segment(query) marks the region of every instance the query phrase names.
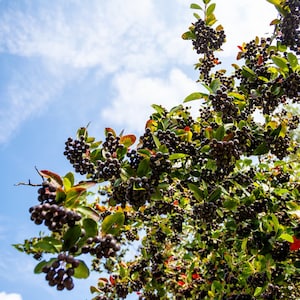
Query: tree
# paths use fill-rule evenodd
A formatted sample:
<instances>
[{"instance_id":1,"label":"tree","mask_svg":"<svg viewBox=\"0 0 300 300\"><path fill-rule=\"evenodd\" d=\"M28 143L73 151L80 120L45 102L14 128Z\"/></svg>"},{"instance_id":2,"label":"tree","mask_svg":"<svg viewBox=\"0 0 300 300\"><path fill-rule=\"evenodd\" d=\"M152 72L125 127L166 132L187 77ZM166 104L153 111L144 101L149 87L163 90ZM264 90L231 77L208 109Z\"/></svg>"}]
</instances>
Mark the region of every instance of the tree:
<instances>
[{"instance_id":1,"label":"tree","mask_svg":"<svg viewBox=\"0 0 300 300\"><path fill-rule=\"evenodd\" d=\"M232 75L221 69L213 70L221 63L217 56L226 38L222 25L218 25L214 14L215 4L208 0L202 0L203 4L191 4L196 20L182 37L191 41L200 58L195 66L199 71L199 82L205 92L193 92L183 102L199 100L199 117L193 117L188 107L180 105L168 110L159 105L152 105L154 112L146 123L145 131L135 148L136 136L129 134L116 134L112 128L106 128L103 143L88 135L88 127L80 127L75 138L67 138L64 154L80 177L79 182L71 171L63 177L49 170L39 170L42 180L38 190L38 204L30 208L31 220L48 228L50 234L28 239L15 247L39 260L34 273L44 273L49 284L60 290L74 288L73 278L88 278L90 269L85 262L90 255L93 259L91 268L100 272L98 283L90 289L95 300L126 298L129 293L136 293L140 299L295 299L299 293L300 259L300 223L299 146L296 133L299 122L293 103L299 103L300 68L298 62L299 48L299 0L267 0L278 9L279 16L271 22L275 32L269 37L258 39L240 45ZM140 246L135 256L126 255L133 244Z\"/></svg>"}]
</instances>

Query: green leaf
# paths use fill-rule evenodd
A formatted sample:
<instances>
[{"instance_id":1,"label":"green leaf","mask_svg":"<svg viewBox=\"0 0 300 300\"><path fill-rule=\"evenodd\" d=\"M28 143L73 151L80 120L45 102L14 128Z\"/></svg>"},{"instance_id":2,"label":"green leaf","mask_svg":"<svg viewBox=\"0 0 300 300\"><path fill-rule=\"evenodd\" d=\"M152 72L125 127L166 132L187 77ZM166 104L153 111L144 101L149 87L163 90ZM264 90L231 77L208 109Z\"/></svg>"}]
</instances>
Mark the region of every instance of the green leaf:
<instances>
[{"instance_id":1,"label":"green leaf","mask_svg":"<svg viewBox=\"0 0 300 300\"><path fill-rule=\"evenodd\" d=\"M89 273L89 269L86 265L84 261L80 260L79 259L79 264L77 268L75 268L74 277L80 279L84 279L89 277L90 271Z\"/></svg>"},{"instance_id":2,"label":"green leaf","mask_svg":"<svg viewBox=\"0 0 300 300\"><path fill-rule=\"evenodd\" d=\"M253 155L262 155L268 153L269 149L267 146L268 145L264 142L261 144L254 150Z\"/></svg>"},{"instance_id":3,"label":"green leaf","mask_svg":"<svg viewBox=\"0 0 300 300\"><path fill-rule=\"evenodd\" d=\"M242 75L247 78L251 78L256 77L256 73L253 70L246 66L243 66L242 69Z\"/></svg>"},{"instance_id":4,"label":"green leaf","mask_svg":"<svg viewBox=\"0 0 300 300\"><path fill-rule=\"evenodd\" d=\"M196 39L196 37L195 33L191 31L186 31L188 32L183 33L181 37L183 38L181 39L188 40L192 40Z\"/></svg>"},{"instance_id":5,"label":"green leaf","mask_svg":"<svg viewBox=\"0 0 300 300\"><path fill-rule=\"evenodd\" d=\"M292 69L295 70L295 69L298 65L298 60L297 56L290 52L287 55L288 61Z\"/></svg>"},{"instance_id":6,"label":"green leaf","mask_svg":"<svg viewBox=\"0 0 300 300\"><path fill-rule=\"evenodd\" d=\"M187 154L181 153L173 153L175 154L172 154L169 156L169 160L174 160L184 158L188 156Z\"/></svg>"},{"instance_id":7,"label":"green leaf","mask_svg":"<svg viewBox=\"0 0 300 300\"><path fill-rule=\"evenodd\" d=\"M276 65L281 69L285 71L288 71L288 64L287 66L288 61L284 58L277 56L272 56L272 58L271 58L275 65Z\"/></svg>"},{"instance_id":8,"label":"green leaf","mask_svg":"<svg viewBox=\"0 0 300 300\"><path fill-rule=\"evenodd\" d=\"M147 157L140 161L140 162L137 169L137 175L140 177L147 175L151 169L150 168L150 161L149 157Z\"/></svg>"},{"instance_id":9,"label":"green leaf","mask_svg":"<svg viewBox=\"0 0 300 300\"><path fill-rule=\"evenodd\" d=\"M107 127L107 129L106 127L104 132L106 137L107 137L108 133L112 133L115 138L116 136L116 132L111 128Z\"/></svg>"},{"instance_id":10,"label":"green leaf","mask_svg":"<svg viewBox=\"0 0 300 300\"><path fill-rule=\"evenodd\" d=\"M213 3L209 5L206 11L206 14L209 15L210 15L214 12L216 5L217 4Z\"/></svg>"},{"instance_id":11,"label":"green leaf","mask_svg":"<svg viewBox=\"0 0 300 300\"><path fill-rule=\"evenodd\" d=\"M210 202L212 202L220 198L221 194L221 188L219 187L217 188L209 195L208 200Z\"/></svg>"},{"instance_id":12,"label":"green leaf","mask_svg":"<svg viewBox=\"0 0 300 300\"><path fill-rule=\"evenodd\" d=\"M260 295L262 293L263 289L262 287L256 287L255 291L254 292L254 297L256 297Z\"/></svg>"},{"instance_id":13,"label":"green leaf","mask_svg":"<svg viewBox=\"0 0 300 300\"><path fill-rule=\"evenodd\" d=\"M165 113L165 109L160 105L152 104L151 107L152 105L152 109L153 107L156 111L158 113L161 115L163 115Z\"/></svg>"},{"instance_id":14,"label":"green leaf","mask_svg":"<svg viewBox=\"0 0 300 300\"><path fill-rule=\"evenodd\" d=\"M196 200L200 201L203 200L203 194L197 185L190 183L188 183L188 188L192 191L194 196Z\"/></svg>"},{"instance_id":15,"label":"green leaf","mask_svg":"<svg viewBox=\"0 0 300 300\"><path fill-rule=\"evenodd\" d=\"M43 252L52 253L56 253L58 252L55 246L48 242L49 241L44 241L42 240L40 241L35 244L34 243L34 248L40 250L42 250Z\"/></svg>"},{"instance_id":16,"label":"green leaf","mask_svg":"<svg viewBox=\"0 0 300 300\"><path fill-rule=\"evenodd\" d=\"M196 93L193 93L186 97L183 101L184 103L196 100L203 99L207 100L209 95L205 93L198 92L194 92Z\"/></svg>"},{"instance_id":17,"label":"green leaf","mask_svg":"<svg viewBox=\"0 0 300 300\"><path fill-rule=\"evenodd\" d=\"M154 142L157 148L158 148L162 145L161 144L158 138L156 137L158 136L152 135Z\"/></svg>"},{"instance_id":18,"label":"green leaf","mask_svg":"<svg viewBox=\"0 0 300 300\"><path fill-rule=\"evenodd\" d=\"M124 213L120 212L116 212L116 213L109 215L105 217L102 223L102 232L106 234L111 234L115 235L118 234L121 228L124 224L125 218Z\"/></svg>"},{"instance_id":19,"label":"green leaf","mask_svg":"<svg viewBox=\"0 0 300 300\"><path fill-rule=\"evenodd\" d=\"M205 20L206 25L211 26L217 22L217 20L214 14L212 13L208 15L207 16Z\"/></svg>"},{"instance_id":20,"label":"green leaf","mask_svg":"<svg viewBox=\"0 0 300 300\"><path fill-rule=\"evenodd\" d=\"M220 141L223 140L225 133L225 127L223 126L219 126L216 131L215 134L215 138Z\"/></svg>"},{"instance_id":21,"label":"green leaf","mask_svg":"<svg viewBox=\"0 0 300 300\"><path fill-rule=\"evenodd\" d=\"M64 251L68 250L74 246L79 239L81 235L81 228L79 225L75 225L75 226L69 228L63 236L63 241L64 241L63 245L63 249Z\"/></svg>"},{"instance_id":22,"label":"green leaf","mask_svg":"<svg viewBox=\"0 0 300 300\"><path fill-rule=\"evenodd\" d=\"M72 186L73 186L75 181L74 174L72 172L68 172L64 177L64 180L66 177L69 181L71 185Z\"/></svg>"},{"instance_id":23,"label":"green leaf","mask_svg":"<svg viewBox=\"0 0 300 300\"><path fill-rule=\"evenodd\" d=\"M204 4L207 4L205 5L210 4L208 3L212 0L203 0Z\"/></svg>"},{"instance_id":24,"label":"green leaf","mask_svg":"<svg viewBox=\"0 0 300 300\"><path fill-rule=\"evenodd\" d=\"M210 93L211 95L214 91L209 87L211 86L205 85L207 84L202 83L202 86L206 88Z\"/></svg>"},{"instance_id":25,"label":"green leaf","mask_svg":"<svg viewBox=\"0 0 300 300\"><path fill-rule=\"evenodd\" d=\"M100 217L96 210L95 210L92 208L88 206L78 206L76 209L77 211L88 218L89 218L95 221L96 222L98 222L100 219Z\"/></svg>"},{"instance_id":26,"label":"green leaf","mask_svg":"<svg viewBox=\"0 0 300 300\"><path fill-rule=\"evenodd\" d=\"M282 234L278 237L282 239L283 239L291 243L295 242L294 241L293 236L289 234L285 233Z\"/></svg>"},{"instance_id":27,"label":"green leaf","mask_svg":"<svg viewBox=\"0 0 300 300\"><path fill-rule=\"evenodd\" d=\"M210 87L210 88L214 93L219 89L220 85L220 80L218 79L214 79L211 83L209 87Z\"/></svg>"},{"instance_id":28,"label":"green leaf","mask_svg":"<svg viewBox=\"0 0 300 300\"><path fill-rule=\"evenodd\" d=\"M80 203L80 198L86 191L86 189L85 188L77 187L72 187L71 190L70 188L66 194L66 196L65 203L66 207L75 207L79 205Z\"/></svg>"},{"instance_id":29,"label":"green leaf","mask_svg":"<svg viewBox=\"0 0 300 300\"><path fill-rule=\"evenodd\" d=\"M192 3L190 6L191 9L198 9L202 10L201 6L197 5L199 4Z\"/></svg>"},{"instance_id":30,"label":"green leaf","mask_svg":"<svg viewBox=\"0 0 300 300\"><path fill-rule=\"evenodd\" d=\"M64 177L63 180L63 184L64 188L66 191L70 189L72 186L71 182L68 178Z\"/></svg>"},{"instance_id":31,"label":"green leaf","mask_svg":"<svg viewBox=\"0 0 300 300\"><path fill-rule=\"evenodd\" d=\"M86 237L92 237L97 236L98 232L98 225L96 221L92 219L88 218L87 218L83 220L83 227L86 233Z\"/></svg>"},{"instance_id":32,"label":"green leaf","mask_svg":"<svg viewBox=\"0 0 300 300\"><path fill-rule=\"evenodd\" d=\"M230 97L232 97L239 100L245 100L245 95L234 92L229 92L228 95Z\"/></svg>"},{"instance_id":33,"label":"green leaf","mask_svg":"<svg viewBox=\"0 0 300 300\"><path fill-rule=\"evenodd\" d=\"M34 269L34 273L37 274L42 273L42 270L44 266L49 266L58 258L53 258L48 261L42 260L44 261L39 262Z\"/></svg>"}]
</instances>

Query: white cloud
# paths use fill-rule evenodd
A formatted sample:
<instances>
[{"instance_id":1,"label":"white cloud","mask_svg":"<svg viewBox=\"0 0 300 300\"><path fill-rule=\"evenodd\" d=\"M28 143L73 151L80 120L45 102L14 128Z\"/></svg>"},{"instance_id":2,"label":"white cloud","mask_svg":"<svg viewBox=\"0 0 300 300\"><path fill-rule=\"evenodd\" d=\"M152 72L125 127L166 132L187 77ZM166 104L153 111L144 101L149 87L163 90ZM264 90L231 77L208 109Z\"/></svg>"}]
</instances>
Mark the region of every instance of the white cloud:
<instances>
[{"instance_id":1,"label":"white cloud","mask_svg":"<svg viewBox=\"0 0 300 300\"><path fill-rule=\"evenodd\" d=\"M22 300L22 298L20 294L12 293L0 292L0 300Z\"/></svg>"},{"instance_id":2,"label":"white cloud","mask_svg":"<svg viewBox=\"0 0 300 300\"><path fill-rule=\"evenodd\" d=\"M143 127L153 110L150 105L154 103L170 108L181 103L188 93L195 91L199 88L194 81L189 78L180 69L172 69L166 78L140 76L135 73L130 73L128 72L116 75L114 82L114 88L116 92L116 95L113 99L111 105L102 111L102 116L108 123L112 123L120 125L127 124L126 129L132 130Z\"/></svg>"},{"instance_id":3,"label":"white cloud","mask_svg":"<svg viewBox=\"0 0 300 300\"><path fill-rule=\"evenodd\" d=\"M124 117L124 108L130 115L135 105L142 112L151 112L150 103L159 103L177 103L185 96L180 93L184 90L187 94L195 90L187 91L185 87L178 87L183 83L171 81L171 69L176 68L181 71L189 65L190 70L197 59L190 41L184 41L179 37L189 26L195 20L189 7L189 3L184 0L168 1L143 0L142 6L140 0L89 1L87 5L79 0L39 2L28 0L21 6L11 2L0 14L0 53L12 54L29 62L29 66L19 70L20 75L13 76L4 92L0 92L1 99L0 118L0 143L4 142L28 119L45 109L58 94L64 92L64 87L80 74L87 74L91 69L97 72L99 80L112 76L114 91L116 95L111 106L105 109L102 114L109 120L109 115L114 115L117 123L123 122L125 128L134 126L134 121ZM235 56L238 44L270 30L269 22L277 15L271 4L257 0L252 0L251 4L238 0L217 0L216 16L223 25L227 33L228 41L220 55L224 57ZM137 119L141 119L146 114L140 113ZM41 66L36 73L35 66ZM27 74L29 68L32 72ZM169 72L169 77L164 75ZM198 79L193 77L191 81ZM6 101L2 99L6 95Z\"/></svg>"}]
</instances>

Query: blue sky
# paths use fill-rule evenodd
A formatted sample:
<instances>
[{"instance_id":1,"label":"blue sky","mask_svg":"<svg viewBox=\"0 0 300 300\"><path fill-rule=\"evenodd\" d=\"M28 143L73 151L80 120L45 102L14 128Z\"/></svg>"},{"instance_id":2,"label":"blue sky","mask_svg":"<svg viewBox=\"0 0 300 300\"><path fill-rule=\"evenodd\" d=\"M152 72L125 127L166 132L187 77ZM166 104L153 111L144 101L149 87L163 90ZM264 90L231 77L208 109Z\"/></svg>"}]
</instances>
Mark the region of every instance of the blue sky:
<instances>
[{"instance_id":1,"label":"blue sky","mask_svg":"<svg viewBox=\"0 0 300 300\"><path fill-rule=\"evenodd\" d=\"M90 133L103 138L103 127L110 127L130 133L141 134L146 120L152 111L150 105L154 103L161 104L169 108L180 103L187 95L200 89L196 83L197 75L192 66L198 60L192 50L191 43L180 38L194 19L187 0L115 0L107 1L95 0L83 1L77 0L53 1L33 0L0 0L0 155L1 177L0 242L0 300L27 300L90 299L89 285L95 283L98 275L94 274L90 280L77 280L75 290L70 292L58 292L48 286L41 275L33 275L33 269L36 263L32 258L14 250L11 245L38 234L44 228L34 225L29 218L28 208L37 203L35 188L13 185L19 182L41 183L34 168L49 169L63 175L71 169L63 155L64 143L67 138L74 135L78 127L84 126L90 122ZM266 1L216 0L217 6L216 14L219 21L224 27L229 40L220 55L225 67L231 64L236 55L238 44L273 30L268 24L276 17L276 11Z\"/></svg>"}]
</instances>

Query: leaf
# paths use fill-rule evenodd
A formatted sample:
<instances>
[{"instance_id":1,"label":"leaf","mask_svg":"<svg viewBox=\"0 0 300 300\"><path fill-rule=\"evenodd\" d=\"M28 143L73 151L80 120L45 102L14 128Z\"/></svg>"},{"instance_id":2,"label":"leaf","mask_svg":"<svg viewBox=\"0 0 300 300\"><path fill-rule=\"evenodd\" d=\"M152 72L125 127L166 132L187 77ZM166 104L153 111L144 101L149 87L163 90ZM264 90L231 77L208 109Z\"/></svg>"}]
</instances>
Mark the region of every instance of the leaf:
<instances>
[{"instance_id":1,"label":"leaf","mask_svg":"<svg viewBox=\"0 0 300 300\"><path fill-rule=\"evenodd\" d=\"M67 178L71 184L71 186L73 186L75 181L74 174L72 172L68 172L64 177L65 178Z\"/></svg>"},{"instance_id":2,"label":"leaf","mask_svg":"<svg viewBox=\"0 0 300 300\"><path fill-rule=\"evenodd\" d=\"M112 133L115 138L116 136L116 132L111 128L107 127L106 129L105 127L105 133L104 131L106 138L108 134L108 133Z\"/></svg>"},{"instance_id":3,"label":"leaf","mask_svg":"<svg viewBox=\"0 0 300 300\"><path fill-rule=\"evenodd\" d=\"M156 137L158 136L152 135L154 142L157 148L158 148L162 145L161 144L158 138Z\"/></svg>"},{"instance_id":4,"label":"leaf","mask_svg":"<svg viewBox=\"0 0 300 300\"><path fill-rule=\"evenodd\" d=\"M197 5L199 4L192 3L190 6L191 9L197 9L204 10L200 7L202 6Z\"/></svg>"},{"instance_id":5,"label":"leaf","mask_svg":"<svg viewBox=\"0 0 300 300\"><path fill-rule=\"evenodd\" d=\"M243 66L242 69L242 73L244 77L248 78L253 77L251 78L256 77L256 74L253 70L246 66Z\"/></svg>"},{"instance_id":6,"label":"leaf","mask_svg":"<svg viewBox=\"0 0 300 300\"><path fill-rule=\"evenodd\" d=\"M155 109L157 113L160 113L158 114L163 115L165 113L165 109L160 105L152 104L151 107Z\"/></svg>"},{"instance_id":7,"label":"leaf","mask_svg":"<svg viewBox=\"0 0 300 300\"><path fill-rule=\"evenodd\" d=\"M195 33L191 31L186 31L188 32L183 33L181 37L182 37L183 40L191 40L196 39L196 37Z\"/></svg>"},{"instance_id":8,"label":"leaf","mask_svg":"<svg viewBox=\"0 0 300 300\"><path fill-rule=\"evenodd\" d=\"M34 273L37 274L42 273L42 270L44 266L49 266L58 258L53 258L48 261L42 260L44 261L39 262L34 269Z\"/></svg>"},{"instance_id":9,"label":"leaf","mask_svg":"<svg viewBox=\"0 0 300 300\"><path fill-rule=\"evenodd\" d=\"M74 277L80 279L84 279L89 277L90 271L89 273L89 269L86 265L84 261L80 260L79 259L79 264L77 268L75 268Z\"/></svg>"},{"instance_id":10,"label":"leaf","mask_svg":"<svg viewBox=\"0 0 300 300\"><path fill-rule=\"evenodd\" d=\"M95 210L92 208L88 206L78 206L77 209L78 212L87 217L94 220L94 221L98 222L100 219L99 215L96 210Z\"/></svg>"},{"instance_id":11,"label":"leaf","mask_svg":"<svg viewBox=\"0 0 300 300\"><path fill-rule=\"evenodd\" d=\"M239 100L245 100L245 95L234 92L229 92L228 95L230 97L232 97Z\"/></svg>"},{"instance_id":12,"label":"leaf","mask_svg":"<svg viewBox=\"0 0 300 300\"><path fill-rule=\"evenodd\" d=\"M256 297L260 295L262 293L263 289L262 287L256 287L255 291L254 292L254 297Z\"/></svg>"},{"instance_id":13,"label":"leaf","mask_svg":"<svg viewBox=\"0 0 300 300\"><path fill-rule=\"evenodd\" d=\"M68 191L72 186L72 185L69 179L65 177L63 179L63 184L65 191Z\"/></svg>"},{"instance_id":14,"label":"leaf","mask_svg":"<svg viewBox=\"0 0 300 300\"><path fill-rule=\"evenodd\" d=\"M85 188L77 187L72 187L71 190L70 188L66 194L65 204L67 208L68 206L69 208L78 206L80 203L80 198L86 191L86 189Z\"/></svg>"},{"instance_id":15,"label":"leaf","mask_svg":"<svg viewBox=\"0 0 300 300\"><path fill-rule=\"evenodd\" d=\"M220 80L218 79L214 79L211 83L209 87L210 87L210 88L214 93L219 89L220 85Z\"/></svg>"},{"instance_id":16,"label":"leaf","mask_svg":"<svg viewBox=\"0 0 300 300\"><path fill-rule=\"evenodd\" d=\"M149 157L147 157L140 161L140 162L137 169L137 176L142 177L148 174L150 170L150 161Z\"/></svg>"},{"instance_id":17,"label":"leaf","mask_svg":"<svg viewBox=\"0 0 300 300\"><path fill-rule=\"evenodd\" d=\"M169 160L174 160L184 158L188 156L187 154L181 153L174 153L169 156Z\"/></svg>"},{"instance_id":18,"label":"leaf","mask_svg":"<svg viewBox=\"0 0 300 300\"><path fill-rule=\"evenodd\" d=\"M116 213L109 215L105 217L102 223L102 232L106 234L111 234L115 235L119 233L120 230L124 223L125 219L124 213L120 212L116 212Z\"/></svg>"},{"instance_id":19,"label":"leaf","mask_svg":"<svg viewBox=\"0 0 300 300\"><path fill-rule=\"evenodd\" d=\"M81 227L78 225L74 225L76 226L71 227L67 230L63 236L63 249L64 251L68 250L74 246L79 239L81 235Z\"/></svg>"},{"instance_id":20,"label":"leaf","mask_svg":"<svg viewBox=\"0 0 300 300\"><path fill-rule=\"evenodd\" d=\"M218 25L215 30L217 31L221 31L225 29L224 28L222 25Z\"/></svg>"},{"instance_id":21,"label":"leaf","mask_svg":"<svg viewBox=\"0 0 300 300\"><path fill-rule=\"evenodd\" d=\"M94 186L97 183L94 181L82 181L84 182L80 182L79 184L72 186L75 188L80 189L78 188L83 189L88 189Z\"/></svg>"},{"instance_id":22,"label":"leaf","mask_svg":"<svg viewBox=\"0 0 300 300\"><path fill-rule=\"evenodd\" d=\"M39 171L39 174L44 177L47 178L49 178L55 181L59 186L63 186L63 181L61 177L57 174L51 171L46 170L43 170Z\"/></svg>"},{"instance_id":23,"label":"leaf","mask_svg":"<svg viewBox=\"0 0 300 300\"><path fill-rule=\"evenodd\" d=\"M267 146L268 145L264 142L258 146L253 152L253 155L262 155L268 153L269 149Z\"/></svg>"},{"instance_id":24,"label":"leaf","mask_svg":"<svg viewBox=\"0 0 300 300\"><path fill-rule=\"evenodd\" d=\"M208 200L210 202L212 202L220 198L221 194L221 188L219 187L217 188L209 195Z\"/></svg>"},{"instance_id":25,"label":"leaf","mask_svg":"<svg viewBox=\"0 0 300 300\"><path fill-rule=\"evenodd\" d=\"M287 54L287 58L289 63L293 70L298 66L298 60L297 56L290 52Z\"/></svg>"},{"instance_id":26,"label":"leaf","mask_svg":"<svg viewBox=\"0 0 300 300\"><path fill-rule=\"evenodd\" d=\"M205 93L198 92L194 92L196 93L193 93L186 97L183 101L184 103L196 100L203 99L207 100L209 95Z\"/></svg>"},{"instance_id":27,"label":"leaf","mask_svg":"<svg viewBox=\"0 0 300 300\"><path fill-rule=\"evenodd\" d=\"M206 11L206 14L209 15L210 15L214 12L216 5L217 4L213 3L209 5Z\"/></svg>"},{"instance_id":28,"label":"leaf","mask_svg":"<svg viewBox=\"0 0 300 300\"><path fill-rule=\"evenodd\" d=\"M96 221L90 218L87 218L83 220L83 227L86 233L85 237L92 237L97 236L98 232L98 225Z\"/></svg>"},{"instance_id":29,"label":"leaf","mask_svg":"<svg viewBox=\"0 0 300 300\"><path fill-rule=\"evenodd\" d=\"M211 95L213 92L213 90L207 85L203 83L202 82L202 86L206 88L210 93Z\"/></svg>"},{"instance_id":30,"label":"leaf","mask_svg":"<svg viewBox=\"0 0 300 300\"><path fill-rule=\"evenodd\" d=\"M280 23L280 19L273 19L270 23L270 25L276 25Z\"/></svg>"},{"instance_id":31,"label":"leaf","mask_svg":"<svg viewBox=\"0 0 300 300\"><path fill-rule=\"evenodd\" d=\"M129 135L125 135L121 137L119 142L121 143L119 144L123 144L126 148L128 148L134 144L136 140L136 136L131 134Z\"/></svg>"},{"instance_id":32,"label":"leaf","mask_svg":"<svg viewBox=\"0 0 300 300\"><path fill-rule=\"evenodd\" d=\"M281 5L281 0L267 0L268 2L274 5Z\"/></svg>"},{"instance_id":33,"label":"leaf","mask_svg":"<svg viewBox=\"0 0 300 300\"><path fill-rule=\"evenodd\" d=\"M215 133L215 138L220 141L223 140L225 133L225 127L223 126L219 126Z\"/></svg>"},{"instance_id":34,"label":"leaf","mask_svg":"<svg viewBox=\"0 0 300 300\"><path fill-rule=\"evenodd\" d=\"M34 248L41 250L44 252L51 253L56 253L58 252L55 246L50 243L46 241L42 241L44 240L40 241L35 244L34 243Z\"/></svg>"},{"instance_id":35,"label":"leaf","mask_svg":"<svg viewBox=\"0 0 300 300\"><path fill-rule=\"evenodd\" d=\"M277 56L272 56L271 58L275 65L277 65L280 69L285 70L286 70L287 72L288 68L287 62L289 62L284 58Z\"/></svg>"},{"instance_id":36,"label":"leaf","mask_svg":"<svg viewBox=\"0 0 300 300\"><path fill-rule=\"evenodd\" d=\"M150 128L151 132L154 132L157 127L158 123L154 120L150 119L146 122L145 128Z\"/></svg>"},{"instance_id":37,"label":"leaf","mask_svg":"<svg viewBox=\"0 0 300 300\"><path fill-rule=\"evenodd\" d=\"M188 188L192 191L194 196L196 200L200 201L203 200L203 194L199 188L199 187L194 184L190 183L188 183Z\"/></svg>"},{"instance_id":38,"label":"leaf","mask_svg":"<svg viewBox=\"0 0 300 300\"><path fill-rule=\"evenodd\" d=\"M293 236L289 234L285 233L282 234L278 237L282 239L283 239L291 243L295 242L294 241Z\"/></svg>"}]
</instances>

